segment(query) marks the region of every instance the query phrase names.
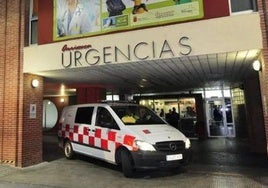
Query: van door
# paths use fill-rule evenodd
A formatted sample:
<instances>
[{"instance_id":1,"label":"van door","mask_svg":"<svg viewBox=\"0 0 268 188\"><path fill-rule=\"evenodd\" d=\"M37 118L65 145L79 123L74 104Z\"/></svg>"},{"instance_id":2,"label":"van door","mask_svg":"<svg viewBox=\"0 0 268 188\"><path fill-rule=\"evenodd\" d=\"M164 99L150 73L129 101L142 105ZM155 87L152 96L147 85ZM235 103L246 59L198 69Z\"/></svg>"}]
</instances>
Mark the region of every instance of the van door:
<instances>
[{"instance_id":1,"label":"van door","mask_svg":"<svg viewBox=\"0 0 268 188\"><path fill-rule=\"evenodd\" d=\"M90 155L90 151L88 151L88 148L93 147L94 147L93 141L94 137L90 131L92 128L92 120L94 108L93 106L85 106L81 107L78 107L76 113L74 121L74 125L72 125L72 129L71 133L73 134L69 135L72 137L73 143L73 147L74 151L88 155Z\"/></svg>"},{"instance_id":2,"label":"van door","mask_svg":"<svg viewBox=\"0 0 268 188\"><path fill-rule=\"evenodd\" d=\"M118 134L120 134L120 129L116 122L114 118L109 111L109 110L104 107L98 107L97 110L96 118L95 123L95 132L94 147L96 150L95 155L96 153L96 157L102 158L108 161L115 162L115 157L116 141Z\"/></svg>"}]
</instances>

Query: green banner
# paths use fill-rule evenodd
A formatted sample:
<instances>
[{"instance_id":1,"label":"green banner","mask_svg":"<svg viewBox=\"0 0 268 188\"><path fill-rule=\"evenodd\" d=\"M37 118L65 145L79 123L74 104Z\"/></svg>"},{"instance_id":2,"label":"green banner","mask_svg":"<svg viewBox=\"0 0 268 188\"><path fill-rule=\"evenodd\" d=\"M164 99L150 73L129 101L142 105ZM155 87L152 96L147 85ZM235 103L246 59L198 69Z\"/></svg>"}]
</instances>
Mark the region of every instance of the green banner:
<instances>
[{"instance_id":1,"label":"green banner","mask_svg":"<svg viewBox=\"0 0 268 188\"><path fill-rule=\"evenodd\" d=\"M86 36L91 36L103 34L111 32L136 29L136 28L140 28L163 25L171 23L175 23L197 19L203 18L204 14L203 7L203 0L144 0L146 1L138 0L101 0L103 1L95 0L54 0L54 33L53 40L62 40Z\"/></svg>"}]
</instances>

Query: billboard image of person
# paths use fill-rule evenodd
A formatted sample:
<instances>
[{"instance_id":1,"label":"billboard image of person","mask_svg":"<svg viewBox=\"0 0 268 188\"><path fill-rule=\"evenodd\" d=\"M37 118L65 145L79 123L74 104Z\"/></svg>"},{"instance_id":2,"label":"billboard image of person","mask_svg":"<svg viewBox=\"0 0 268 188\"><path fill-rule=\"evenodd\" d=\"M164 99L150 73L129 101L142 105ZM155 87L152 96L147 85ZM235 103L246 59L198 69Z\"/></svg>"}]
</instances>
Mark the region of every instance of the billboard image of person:
<instances>
[{"instance_id":1,"label":"billboard image of person","mask_svg":"<svg viewBox=\"0 0 268 188\"><path fill-rule=\"evenodd\" d=\"M58 0L57 3L56 13L57 31L57 36L60 37L76 35L88 33L94 31L100 30L99 25L100 14L99 9L100 9L95 1L95 0L88 1L84 0Z\"/></svg>"}]
</instances>

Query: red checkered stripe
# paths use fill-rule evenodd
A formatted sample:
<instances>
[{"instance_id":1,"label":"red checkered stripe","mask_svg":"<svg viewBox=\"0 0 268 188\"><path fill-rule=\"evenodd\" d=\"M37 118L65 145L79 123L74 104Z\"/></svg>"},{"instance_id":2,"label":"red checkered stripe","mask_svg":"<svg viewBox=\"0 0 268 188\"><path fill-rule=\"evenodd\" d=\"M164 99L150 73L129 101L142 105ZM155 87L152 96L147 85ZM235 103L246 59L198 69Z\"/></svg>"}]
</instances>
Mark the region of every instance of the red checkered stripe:
<instances>
[{"instance_id":1,"label":"red checkered stripe","mask_svg":"<svg viewBox=\"0 0 268 188\"><path fill-rule=\"evenodd\" d=\"M63 137L64 134L62 128L63 130L62 126L63 127L62 123L59 123L58 132L58 136L63 138L64 136Z\"/></svg>"},{"instance_id":2,"label":"red checkered stripe","mask_svg":"<svg viewBox=\"0 0 268 188\"><path fill-rule=\"evenodd\" d=\"M103 150L114 151L120 146L123 145L129 149L129 150L133 151L137 150L137 148L134 143L135 137L131 135L126 134L121 136L119 132L114 130L111 130L107 133L100 128L96 128L94 132L89 131L87 127L80 126L78 125L74 125L71 129L71 126L67 124L65 126L61 126L59 133L60 136L65 138L69 138L71 141L76 142L83 144L92 146L103 149Z\"/></svg>"}]
</instances>

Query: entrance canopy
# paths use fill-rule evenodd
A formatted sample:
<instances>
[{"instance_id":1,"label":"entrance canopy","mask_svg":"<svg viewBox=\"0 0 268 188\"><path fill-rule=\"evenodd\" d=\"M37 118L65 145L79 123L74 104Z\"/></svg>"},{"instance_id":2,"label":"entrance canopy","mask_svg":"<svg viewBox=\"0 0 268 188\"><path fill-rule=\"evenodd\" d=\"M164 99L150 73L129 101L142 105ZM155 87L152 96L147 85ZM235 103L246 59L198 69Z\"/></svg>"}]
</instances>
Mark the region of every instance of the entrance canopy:
<instances>
[{"instance_id":1,"label":"entrance canopy","mask_svg":"<svg viewBox=\"0 0 268 188\"><path fill-rule=\"evenodd\" d=\"M238 84L247 78L257 74L252 68L252 62L260 57L262 46L262 40L260 26L260 22L258 13L244 15L227 17L208 20L167 26L136 31L132 31L101 36L61 42L45 45L28 47L24 49L24 72L40 75L45 78L45 83L56 84L66 84L69 88L81 85L95 85L116 90L122 89L127 93L169 92L214 86L234 84ZM54 92L48 90L45 89L46 92Z\"/></svg>"},{"instance_id":2,"label":"entrance canopy","mask_svg":"<svg viewBox=\"0 0 268 188\"><path fill-rule=\"evenodd\" d=\"M86 84L98 85L109 88L123 89L132 93L147 92L171 92L196 88L219 86L223 83L228 84L238 84L248 77L252 76L257 73L252 68L252 62L257 59L260 52L259 50L249 50L247 51L233 52L198 56L194 56L161 60L154 60L150 61L111 65L95 66L83 68L49 71L40 72L39 74L45 77L47 83L56 83L60 84L64 83L73 85Z\"/></svg>"}]
</instances>

